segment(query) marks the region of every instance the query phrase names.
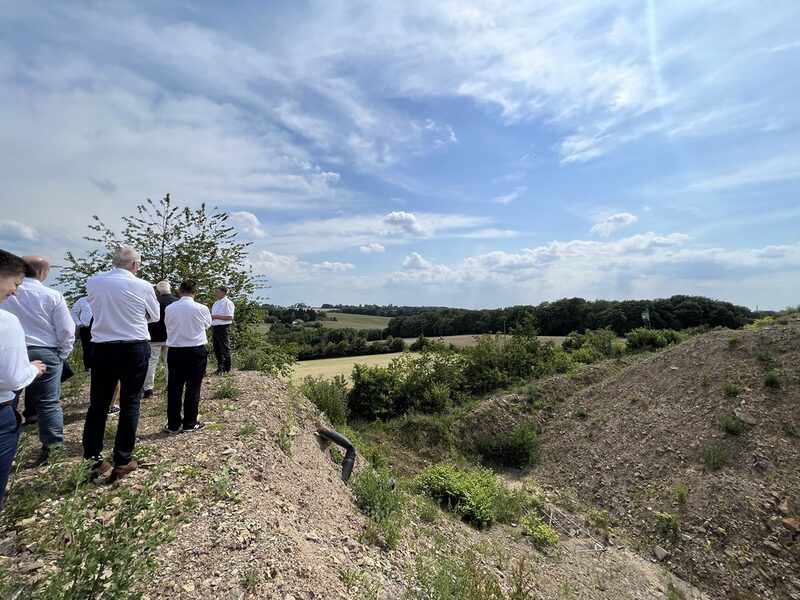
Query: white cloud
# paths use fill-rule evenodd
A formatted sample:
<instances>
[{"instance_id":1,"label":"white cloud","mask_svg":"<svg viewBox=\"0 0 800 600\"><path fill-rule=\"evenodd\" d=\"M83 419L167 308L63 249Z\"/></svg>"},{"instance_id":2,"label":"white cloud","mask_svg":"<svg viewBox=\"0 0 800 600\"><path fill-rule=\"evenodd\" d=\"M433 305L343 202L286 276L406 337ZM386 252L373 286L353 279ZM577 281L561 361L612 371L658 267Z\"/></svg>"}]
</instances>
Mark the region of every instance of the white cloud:
<instances>
[{"instance_id":1,"label":"white cloud","mask_svg":"<svg viewBox=\"0 0 800 600\"><path fill-rule=\"evenodd\" d=\"M37 239L38 233L36 229L25 224L12 220L2 220L0 223L0 239L11 241L33 241Z\"/></svg>"},{"instance_id":2,"label":"white cloud","mask_svg":"<svg viewBox=\"0 0 800 600\"><path fill-rule=\"evenodd\" d=\"M369 244L363 245L359 247L359 251L366 254L375 253L382 253L385 251L385 247L379 243L375 242Z\"/></svg>"},{"instance_id":3,"label":"white cloud","mask_svg":"<svg viewBox=\"0 0 800 600\"><path fill-rule=\"evenodd\" d=\"M637 216L626 212L609 215L593 225L590 230L591 233L595 233L603 237L609 237L613 232L633 224L637 221Z\"/></svg>"},{"instance_id":4,"label":"white cloud","mask_svg":"<svg viewBox=\"0 0 800 600\"><path fill-rule=\"evenodd\" d=\"M413 253L405 258L403 264L403 268L411 270L429 270L433 266L431 262L425 259L417 252L411 252Z\"/></svg>"},{"instance_id":5,"label":"white cloud","mask_svg":"<svg viewBox=\"0 0 800 600\"><path fill-rule=\"evenodd\" d=\"M246 235L250 237L259 238L264 238L268 235L263 228L260 221L257 216L252 213L245 211L236 211L231 213L231 219L234 225Z\"/></svg>"},{"instance_id":6,"label":"white cloud","mask_svg":"<svg viewBox=\"0 0 800 600\"><path fill-rule=\"evenodd\" d=\"M325 261L323 262L312 266L323 271L334 271L339 272L351 270L355 269L354 265L350 263L334 262Z\"/></svg>"},{"instance_id":7,"label":"white cloud","mask_svg":"<svg viewBox=\"0 0 800 600\"><path fill-rule=\"evenodd\" d=\"M735 189L750 185L800 179L800 154L791 154L787 153L765 160L725 173L699 180L689 185L686 189L690 191L710 192Z\"/></svg>"},{"instance_id":8,"label":"white cloud","mask_svg":"<svg viewBox=\"0 0 800 600\"><path fill-rule=\"evenodd\" d=\"M492 199L493 203L506 205L517 199L520 195L526 191L526 187L518 187L512 192L508 194L499 196Z\"/></svg>"},{"instance_id":9,"label":"white cloud","mask_svg":"<svg viewBox=\"0 0 800 600\"><path fill-rule=\"evenodd\" d=\"M398 232L408 236L425 237L432 235L432 231L425 228L420 224L417 218L414 214L403 211L395 211L388 214L384 217L382 222L385 227L383 234L388 235L394 234Z\"/></svg>"}]
</instances>

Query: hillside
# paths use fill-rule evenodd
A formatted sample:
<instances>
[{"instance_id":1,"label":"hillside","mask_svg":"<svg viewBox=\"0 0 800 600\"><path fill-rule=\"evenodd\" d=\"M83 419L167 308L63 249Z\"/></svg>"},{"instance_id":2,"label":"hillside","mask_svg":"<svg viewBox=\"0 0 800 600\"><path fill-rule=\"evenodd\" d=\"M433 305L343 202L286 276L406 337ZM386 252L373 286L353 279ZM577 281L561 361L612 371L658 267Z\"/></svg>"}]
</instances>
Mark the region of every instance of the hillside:
<instances>
[{"instance_id":1,"label":"hillside","mask_svg":"<svg viewBox=\"0 0 800 600\"><path fill-rule=\"evenodd\" d=\"M352 490L340 481L338 468L315 433L318 421L311 404L280 382L257 374L237 372L233 378L210 377L203 391L202 418L212 423L202 432L172 436L163 435L163 396L144 401L138 455L144 467L116 484L101 483L75 492L48 492L42 503L23 516L17 512L32 492L78 463L86 390L64 403L67 414L67 458L52 466L31 467L32 448L23 449L8 506L4 507L5 526L0 533L0 552L4 575L28 581L57 576L56 560L76 544L82 530L96 523L135 545L144 534L141 525L151 507L174 493L182 516L177 523L161 516L169 537L155 550L155 571L136 580L135 588L147 598L277 598L283 600L314 598L413 598L420 597L418 578L434 572L445 573L455 565L467 565L496 579L508 590L518 566L531 593L540 598L660 598L680 588L694 598L693 592L665 570L625 548L613 548L601 555L576 552L567 543L543 555L520 535L517 527L497 526L483 533L458 521L412 497L404 510L402 537L393 551L365 543L366 518L354 506ZM60 511L74 495L100 503L100 509L78 514ZM127 502L145 499L127 532L117 524ZM88 564L90 551L73 563L78 578ZM110 569L100 569L100 581L109 586ZM50 597L67 597L70 582ZM78 528L67 534L59 527L72 524ZM89 548L96 547L99 537L88 540ZM68 515L63 524L52 515ZM116 552L124 548L102 545Z\"/></svg>"},{"instance_id":2,"label":"hillside","mask_svg":"<svg viewBox=\"0 0 800 600\"><path fill-rule=\"evenodd\" d=\"M800 497L800 317L796 317L754 330L715 332L696 337L563 398L542 423L541 462L533 473L538 480L577 499L582 506L608 509L617 522L616 531L633 538L642 555L651 555L658 544L670 553L665 562L682 577L697 584L717 598L800 598L800 547L797 511Z\"/></svg>"}]
</instances>

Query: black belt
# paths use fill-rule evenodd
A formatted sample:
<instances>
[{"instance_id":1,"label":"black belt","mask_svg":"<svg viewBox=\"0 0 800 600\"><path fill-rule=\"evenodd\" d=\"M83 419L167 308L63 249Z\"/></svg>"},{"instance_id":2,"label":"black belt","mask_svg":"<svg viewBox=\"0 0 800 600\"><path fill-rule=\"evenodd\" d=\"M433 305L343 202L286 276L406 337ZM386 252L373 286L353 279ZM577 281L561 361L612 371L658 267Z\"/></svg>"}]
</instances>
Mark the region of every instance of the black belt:
<instances>
[{"instance_id":1,"label":"black belt","mask_svg":"<svg viewBox=\"0 0 800 600\"><path fill-rule=\"evenodd\" d=\"M149 340L113 340L115 341L99 342L95 342L94 345L115 344L132 344L147 343Z\"/></svg>"}]
</instances>

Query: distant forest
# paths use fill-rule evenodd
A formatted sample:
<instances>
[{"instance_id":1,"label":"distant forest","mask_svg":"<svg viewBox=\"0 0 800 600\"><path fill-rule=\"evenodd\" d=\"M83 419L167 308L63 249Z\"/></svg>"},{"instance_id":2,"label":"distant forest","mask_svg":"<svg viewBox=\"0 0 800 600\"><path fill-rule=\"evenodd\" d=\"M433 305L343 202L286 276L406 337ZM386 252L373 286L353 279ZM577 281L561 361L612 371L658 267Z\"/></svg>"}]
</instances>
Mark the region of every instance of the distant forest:
<instances>
[{"instance_id":1,"label":"distant forest","mask_svg":"<svg viewBox=\"0 0 800 600\"><path fill-rule=\"evenodd\" d=\"M574 331L609 328L621 336L634 329L647 325L642 314L648 313L651 328L680 330L698 326L738 328L769 312L755 312L746 307L698 296L676 295L666 299L615 301L588 301L581 298L562 299L554 302L545 302L535 306L523 305L497 309L476 310L440 307L409 307L366 305L354 306L325 304L323 308L352 313L393 317L384 331L384 336L407 338L422 335L429 337L454 335L508 332L529 315L533 317L541 336L564 336Z\"/></svg>"}]
</instances>

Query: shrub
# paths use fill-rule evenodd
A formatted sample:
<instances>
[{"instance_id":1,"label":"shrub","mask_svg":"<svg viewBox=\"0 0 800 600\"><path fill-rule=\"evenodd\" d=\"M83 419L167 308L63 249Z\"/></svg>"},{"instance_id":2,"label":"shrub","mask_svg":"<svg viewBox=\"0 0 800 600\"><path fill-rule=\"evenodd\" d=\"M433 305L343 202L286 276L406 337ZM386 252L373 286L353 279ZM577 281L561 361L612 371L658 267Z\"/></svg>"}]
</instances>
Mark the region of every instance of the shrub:
<instances>
[{"instance_id":1,"label":"shrub","mask_svg":"<svg viewBox=\"0 0 800 600\"><path fill-rule=\"evenodd\" d=\"M653 350L663 348L671 344L679 342L681 338L679 333L670 329L659 330L643 328L637 328L626 333L626 343L629 350L634 351Z\"/></svg>"},{"instance_id":2,"label":"shrub","mask_svg":"<svg viewBox=\"0 0 800 600\"><path fill-rule=\"evenodd\" d=\"M665 537L676 537L680 530L680 519L677 514L668 512L660 512L656 511L654 514L657 520L657 529L660 534Z\"/></svg>"},{"instance_id":3,"label":"shrub","mask_svg":"<svg viewBox=\"0 0 800 600\"><path fill-rule=\"evenodd\" d=\"M719 470L728 464L729 458L729 453L726 447L718 442L714 442L703 450L703 459L705 464L710 470L715 471Z\"/></svg>"},{"instance_id":4,"label":"shrub","mask_svg":"<svg viewBox=\"0 0 800 600\"><path fill-rule=\"evenodd\" d=\"M531 512L522 519L521 524L524 534L530 537L535 547L541 550L556 546L559 541L559 536L550 526L546 524L538 514Z\"/></svg>"},{"instance_id":5,"label":"shrub","mask_svg":"<svg viewBox=\"0 0 800 600\"><path fill-rule=\"evenodd\" d=\"M484 461L498 465L522 468L534 465L538 459L540 441L536 429L531 423L524 422L518 424L508 432L493 432L479 436L475 441L475 448Z\"/></svg>"},{"instance_id":6,"label":"shrub","mask_svg":"<svg viewBox=\"0 0 800 600\"><path fill-rule=\"evenodd\" d=\"M687 500L688 494L688 490L684 483L678 483L675 488L677 502L680 504L685 504Z\"/></svg>"},{"instance_id":7,"label":"shrub","mask_svg":"<svg viewBox=\"0 0 800 600\"><path fill-rule=\"evenodd\" d=\"M739 348L742 344L742 342L741 338L735 337L730 337L727 341L727 346L729 350L734 350Z\"/></svg>"},{"instance_id":8,"label":"shrub","mask_svg":"<svg viewBox=\"0 0 800 600\"><path fill-rule=\"evenodd\" d=\"M401 493L397 488L387 469L368 469L363 471L352 480L351 486L356 499L356 504L361 511L370 518L370 522L365 533L365 537L378 543L377 534L383 539L384 545L389 548L395 548L400 538L401 522L400 518L404 500Z\"/></svg>"},{"instance_id":9,"label":"shrub","mask_svg":"<svg viewBox=\"0 0 800 600\"><path fill-rule=\"evenodd\" d=\"M292 344L275 345L266 341L262 336L255 338L247 345L237 350L234 354L234 363L238 369L260 371L273 376L283 375L288 377L297 355L297 347Z\"/></svg>"},{"instance_id":10,"label":"shrub","mask_svg":"<svg viewBox=\"0 0 800 600\"><path fill-rule=\"evenodd\" d=\"M234 398L240 395L241 391L237 384L235 377L229 374L222 377L214 393L214 398L219 399L227 399Z\"/></svg>"},{"instance_id":11,"label":"shrub","mask_svg":"<svg viewBox=\"0 0 800 600\"><path fill-rule=\"evenodd\" d=\"M586 513L585 520L586 524L595 527L606 529L612 525L611 517L606 509L591 509Z\"/></svg>"},{"instance_id":12,"label":"shrub","mask_svg":"<svg viewBox=\"0 0 800 600\"><path fill-rule=\"evenodd\" d=\"M320 377L307 376L299 388L319 410L324 413L334 427L340 427L346 424L348 407L347 402L348 389L345 377L338 375L331 380Z\"/></svg>"},{"instance_id":13,"label":"shrub","mask_svg":"<svg viewBox=\"0 0 800 600\"><path fill-rule=\"evenodd\" d=\"M741 388L739 384L734 382L726 382L723 386L723 392L724 396L729 397L737 397L740 393Z\"/></svg>"},{"instance_id":14,"label":"shrub","mask_svg":"<svg viewBox=\"0 0 800 600\"><path fill-rule=\"evenodd\" d=\"M505 486L499 486L494 501L496 520L501 523L510 523L519 522L523 515L532 510L537 510L544 507L544 501L526 489L510 489Z\"/></svg>"},{"instance_id":15,"label":"shrub","mask_svg":"<svg viewBox=\"0 0 800 600\"><path fill-rule=\"evenodd\" d=\"M479 528L489 527L496 517L494 501L502 485L492 471L485 468L470 472L462 471L452 464L442 463L427 467L416 479L418 489L440 503L444 508L453 512L461 518Z\"/></svg>"},{"instance_id":16,"label":"shrub","mask_svg":"<svg viewBox=\"0 0 800 600\"><path fill-rule=\"evenodd\" d=\"M739 435L745 431L749 426L741 419L732 413L725 413L720 419L719 423L721 428L727 433L733 435Z\"/></svg>"},{"instance_id":17,"label":"shrub","mask_svg":"<svg viewBox=\"0 0 800 600\"><path fill-rule=\"evenodd\" d=\"M384 419L394 415L393 395L397 384L395 376L387 369L380 367L373 367L361 364L355 364L352 373L353 386L349 393L348 403L352 419L372 420L378 418Z\"/></svg>"},{"instance_id":18,"label":"shrub","mask_svg":"<svg viewBox=\"0 0 800 600\"><path fill-rule=\"evenodd\" d=\"M772 388L779 388L781 384L779 375L778 371L774 370L770 370L764 374L764 383L765 387Z\"/></svg>"}]
</instances>

